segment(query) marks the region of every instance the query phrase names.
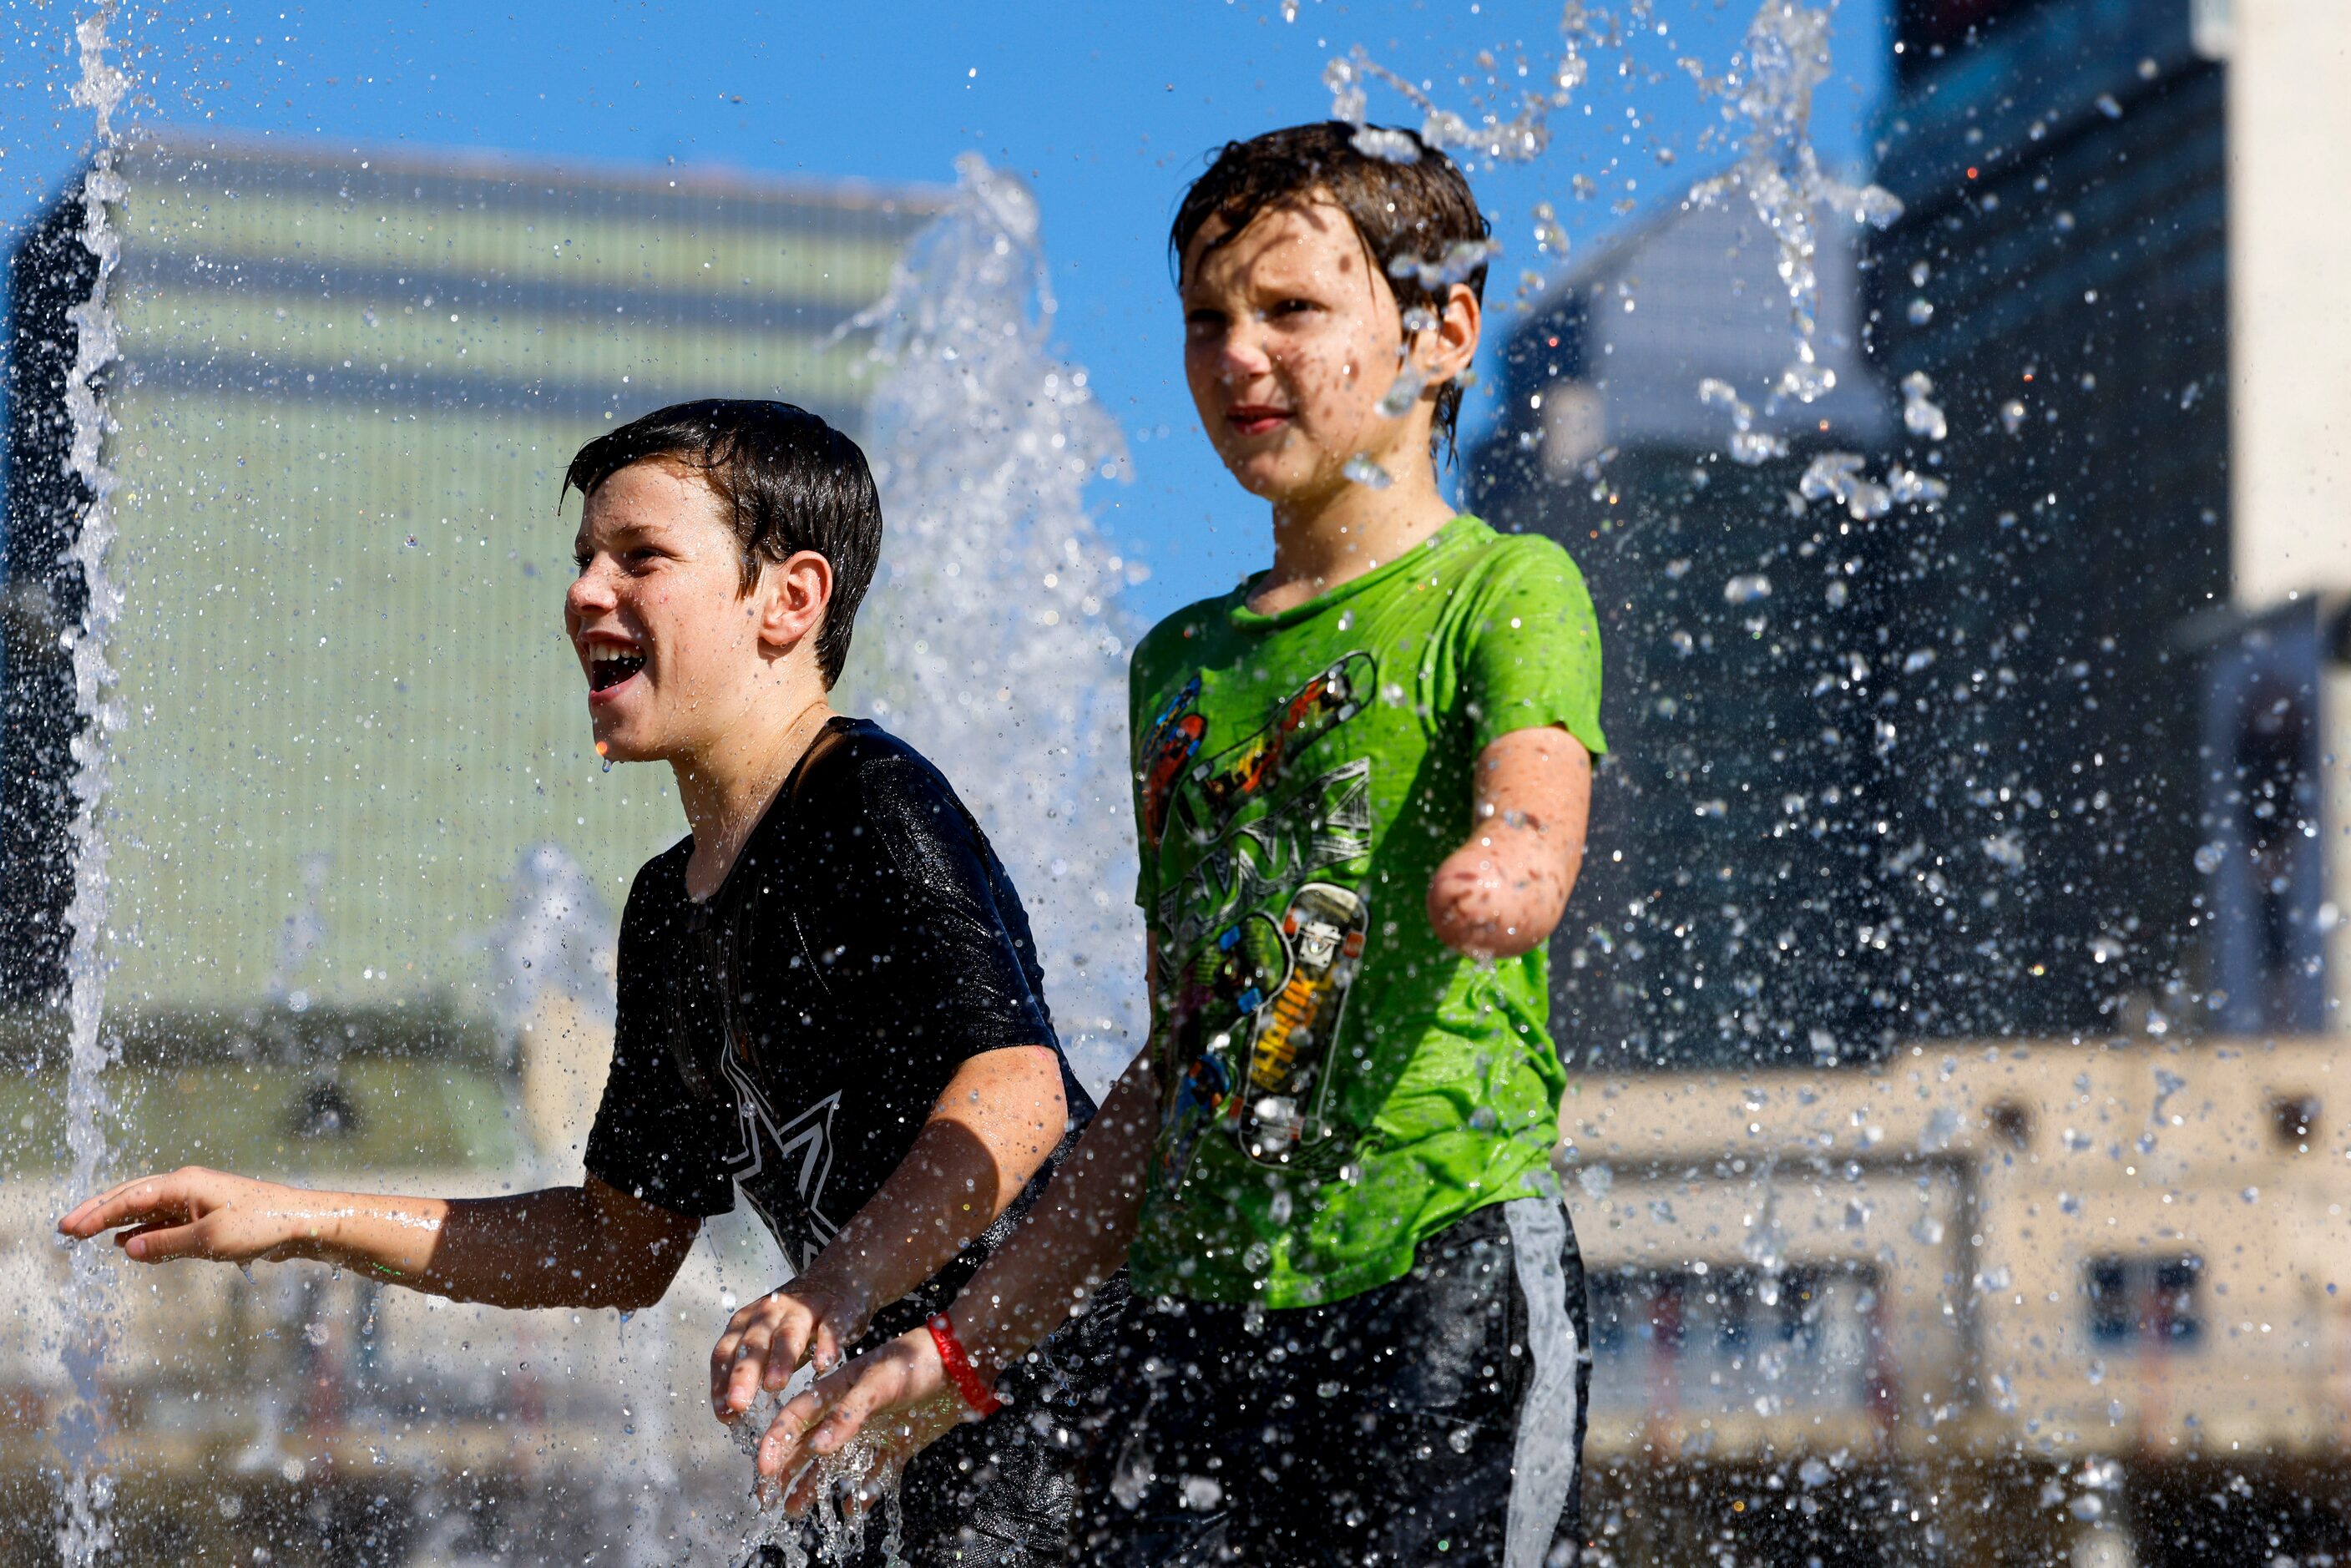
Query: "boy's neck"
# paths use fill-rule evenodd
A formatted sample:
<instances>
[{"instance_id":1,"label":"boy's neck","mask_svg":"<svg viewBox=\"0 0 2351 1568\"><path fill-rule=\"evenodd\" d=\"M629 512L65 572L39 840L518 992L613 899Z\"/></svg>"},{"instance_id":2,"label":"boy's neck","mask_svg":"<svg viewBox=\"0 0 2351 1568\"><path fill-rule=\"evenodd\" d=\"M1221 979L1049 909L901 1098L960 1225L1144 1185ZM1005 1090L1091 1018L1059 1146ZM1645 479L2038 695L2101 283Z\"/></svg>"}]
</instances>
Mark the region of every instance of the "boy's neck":
<instances>
[{"instance_id":1,"label":"boy's neck","mask_svg":"<svg viewBox=\"0 0 2351 1568\"><path fill-rule=\"evenodd\" d=\"M715 894L784 782L831 714L828 692L820 685L811 692L795 687L777 692L748 722L729 727L718 743L691 757L673 757L672 767L694 845L686 870L687 892L697 902Z\"/></svg>"},{"instance_id":2,"label":"boy's neck","mask_svg":"<svg viewBox=\"0 0 2351 1568\"><path fill-rule=\"evenodd\" d=\"M1278 613L1303 603L1395 559L1443 528L1457 513L1437 488L1434 463L1424 455L1416 462L1395 464L1400 470L1388 488L1377 489L1350 481L1309 501L1273 505L1274 562L1251 587L1248 603L1259 613Z\"/></svg>"}]
</instances>

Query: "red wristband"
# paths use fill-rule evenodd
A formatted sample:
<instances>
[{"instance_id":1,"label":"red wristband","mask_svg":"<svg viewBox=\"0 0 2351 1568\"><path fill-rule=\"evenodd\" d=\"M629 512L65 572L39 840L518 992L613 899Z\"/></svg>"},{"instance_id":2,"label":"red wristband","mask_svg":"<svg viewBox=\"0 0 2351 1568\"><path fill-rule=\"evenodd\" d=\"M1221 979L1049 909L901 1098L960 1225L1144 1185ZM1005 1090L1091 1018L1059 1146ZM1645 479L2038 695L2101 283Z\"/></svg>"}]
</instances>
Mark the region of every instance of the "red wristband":
<instances>
[{"instance_id":1,"label":"red wristband","mask_svg":"<svg viewBox=\"0 0 2351 1568\"><path fill-rule=\"evenodd\" d=\"M932 1314L926 1324L946 1375L966 1404L981 1416L988 1416L1003 1407L1003 1401L984 1385L956 1337L951 1321L945 1312Z\"/></svg>"}]
</instances>

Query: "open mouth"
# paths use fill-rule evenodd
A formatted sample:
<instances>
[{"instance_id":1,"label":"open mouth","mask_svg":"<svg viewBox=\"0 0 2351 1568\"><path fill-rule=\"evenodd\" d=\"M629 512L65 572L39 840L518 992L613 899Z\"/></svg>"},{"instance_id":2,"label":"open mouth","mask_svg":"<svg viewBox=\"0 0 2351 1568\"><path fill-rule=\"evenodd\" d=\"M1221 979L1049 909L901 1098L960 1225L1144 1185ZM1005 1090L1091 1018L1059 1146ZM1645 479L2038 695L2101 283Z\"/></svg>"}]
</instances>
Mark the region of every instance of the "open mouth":
<instances>
[{"instance_id":1,"label":"open mouth","mask_svg":"<svg viewBox=\"0 0 2351 1568\"><path fill-rule=\"evenodd\" d=\"M1241 405L1229 410L1226 417L1228 426L1238 433L1247 435L1259 434L1275 429L1289 418L1289 411L1267 405Z\"/></svg>"},{"instance_id":2,"label":"open mouth","mask_svg":"<svg viewBox=\"0 0 2351 1568\"><path fill-rule=\"evenodd\" d=\"M631 679L643 668L645 662L643 656L614 653L598 653L591 656L589 668L590 687L592 693L602 693L612 689Z\"/></svg>"}]
</instances>

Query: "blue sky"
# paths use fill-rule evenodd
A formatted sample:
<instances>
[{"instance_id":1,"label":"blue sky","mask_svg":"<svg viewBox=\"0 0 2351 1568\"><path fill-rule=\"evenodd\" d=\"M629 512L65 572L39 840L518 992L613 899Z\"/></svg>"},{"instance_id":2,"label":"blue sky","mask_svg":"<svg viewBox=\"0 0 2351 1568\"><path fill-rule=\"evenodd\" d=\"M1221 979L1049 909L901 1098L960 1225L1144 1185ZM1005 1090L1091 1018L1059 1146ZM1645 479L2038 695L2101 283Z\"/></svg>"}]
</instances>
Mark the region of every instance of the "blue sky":
<instances>
[{"instance_id":1,"label":"blue sky","mask_svg":"<svg viewBox=\"0 0 2351 1568\"><path fill-rule=\"evenodd\" d=\"M956 153L971 147L1029 177L1040 194L1061 308L1057 336L1130 434L1137 478L1095 492L1105 522L1154 571L1132 607L1154 617L1263 564L1263 514L1227 481L1193 423L1177 362L1180 332L1164 264L1164 233L1180 186L1221 140L1329 113L1323 66L1358 44L1456 109L1469 106L1483 49L1506 70L1522 55L1540 74L1557 55L1558 0L1301 0L1290 22L1276 0L1122 0L1118 5L1009 0L984 5L873 0L820 5L383 0L363 6L171 0L124 22L142 96L135 118L356 147L392 143L505 150L541 157L716 166L893 182L946 183ZM1552 200L1579 255L1727 161L1719 100L1703 100L1676 60L1690 57L1717 75L1728 65L1756 0L1652 0L1647 26L1627 49L1594 52L1591 83L1556 120L1553 146L1538 162L1473 175L1507 248L1489 289L1489 344L1507 329L1514 279L1533 257L1531 204ZM48 198L89 142L89 116L67 104L74 4L11 6L0 26L0 217L14 225ZM1841 0L1835 27L1836 72L1816 103L1816 133L1825 162L1847 172L1865 167L1867 123L1885 79L1884 0ZM1394 97L1374 96L1374 119L1416 120ZM1489 407L1473 393L1468 419L1483 423Z\"/></svg>"}]
</instances>

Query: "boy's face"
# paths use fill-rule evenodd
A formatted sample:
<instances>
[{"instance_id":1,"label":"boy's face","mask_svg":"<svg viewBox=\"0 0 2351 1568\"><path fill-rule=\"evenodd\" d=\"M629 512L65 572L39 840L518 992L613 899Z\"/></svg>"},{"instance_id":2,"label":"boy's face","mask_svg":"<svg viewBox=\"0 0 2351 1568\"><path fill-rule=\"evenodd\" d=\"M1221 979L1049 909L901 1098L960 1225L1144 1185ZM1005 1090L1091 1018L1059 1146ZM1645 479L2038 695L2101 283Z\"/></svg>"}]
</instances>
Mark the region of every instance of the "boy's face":
<instances>
[{"instance_id":1,"label":"boy's face","mask_svg":"<svg viewBox=\"0 0 2351 1568\"><path fill-rule=\"evenodd\" d=\"M1377 406L1395 380L1404 334L1396 298L1343 210L1327 200L1270 208L1212 252L1206 247L1224 234L1222 220L1211 219L1185 256L1186 375L1204 427L1222 460L1245 489L1284 508L1310 507L1349 484L1343 466L1357 453L1366 454L1393 475L1428 459L1431 404L1420 398L1402 418L1383 418Z\"/></svg>"},{"instance_id":2,"label":"boy's face","mask_svg":"<svg viewBox=\"0 0 2351 1568\"><path fill-rule=\"evenodd\" d=\"M675 465L653 459L612 473L585 501L575 546L578 576L565 597L565 626L589 684L588 709L599 750L611 761L637 761L689 758L707 749L747 708L762 667L761 592L742 593L742 551L719 497L700 478Z\"/></svg>"}]
</instances>

